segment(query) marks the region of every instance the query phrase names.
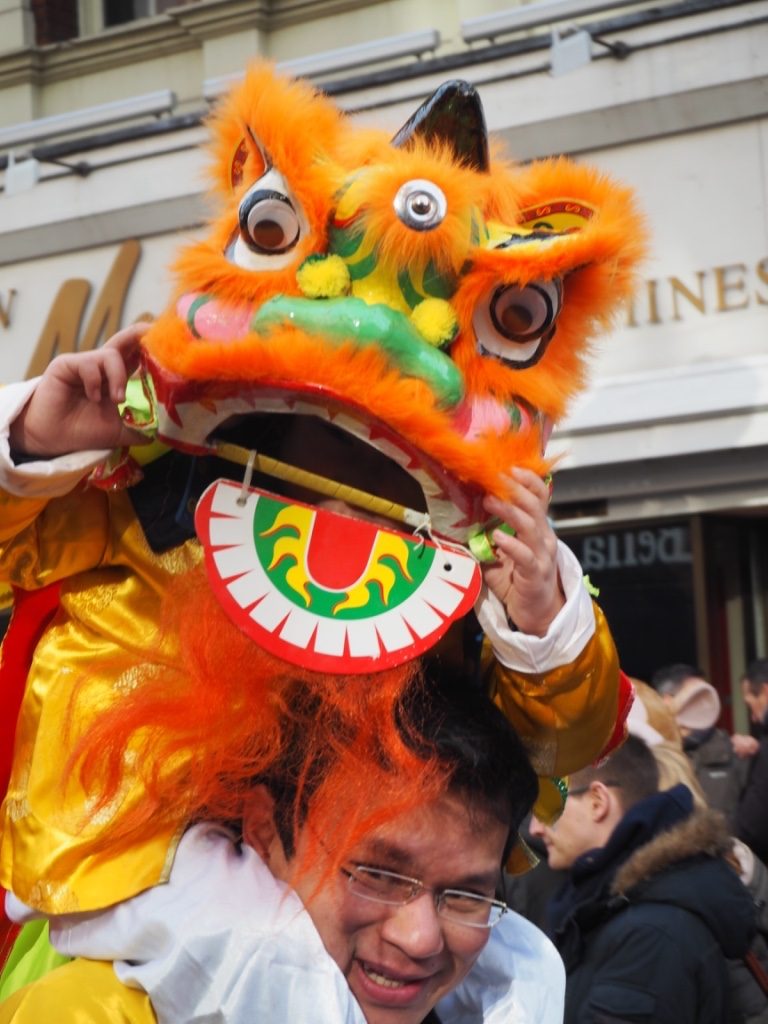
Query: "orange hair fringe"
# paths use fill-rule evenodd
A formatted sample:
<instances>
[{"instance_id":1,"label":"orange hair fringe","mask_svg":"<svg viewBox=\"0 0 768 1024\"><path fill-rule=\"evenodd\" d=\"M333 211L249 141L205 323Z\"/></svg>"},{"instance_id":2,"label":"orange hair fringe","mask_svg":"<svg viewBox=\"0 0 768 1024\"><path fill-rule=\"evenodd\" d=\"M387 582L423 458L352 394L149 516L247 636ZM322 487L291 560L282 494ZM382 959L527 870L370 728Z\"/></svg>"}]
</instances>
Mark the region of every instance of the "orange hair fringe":
<instances>
[{"instance_id":1,"label":"orange hair fringe","mask_svg":"<svg viewBox=\"0 0 768 1024\"><path fill-rule=\"evenodd\" d=\"M225 617L199 567L179 579L168 595L157 649L168 652L141 672L135 687L98 712L80 734L63 776L74 771L90 796L88 817L109 816L98 837L98 845L141 843L147 832L202 820L237 822L242 818L256 779L278 766L289 766L290 784L295 787L294 824L309 790L308 841L295 870L305 871L317 856L319 836L333 855L331 869L341 863L350 849L375 827L444 793L449 782L436 757L416 755L396 726L396 715L408 691L420 685L415 664L362 676L329 676L294 668L263 652ZM83 679L72 694L69 728L82 721L89 699L88 681ZM121 801L127 782L140 799ZM318 762L322 767L320 782L315 789Z\"/></svg>"}]
</instances>

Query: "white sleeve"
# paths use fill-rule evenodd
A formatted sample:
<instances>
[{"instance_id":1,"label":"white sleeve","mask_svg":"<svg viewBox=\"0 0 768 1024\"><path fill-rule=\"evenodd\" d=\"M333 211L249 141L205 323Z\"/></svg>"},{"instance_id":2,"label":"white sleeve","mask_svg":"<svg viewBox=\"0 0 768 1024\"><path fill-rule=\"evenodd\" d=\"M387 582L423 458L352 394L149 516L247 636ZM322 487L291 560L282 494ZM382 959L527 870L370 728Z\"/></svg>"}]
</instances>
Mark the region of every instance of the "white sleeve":
<instances>
[{"instance_id":1,"label":"white sleeve","mask_svg":"<svg viewBox=\"0 0 768 1024\"><path fill-rule=\"evenodd\" d=\"M47 460L28 461L18 465L13 464L10 449L10 426L29 400L39 379L11 384L0 388L0 488L11 494L26 498L54 498L68 493L93 469L109 455L109 450L91 450L63 455Z\"/></svg>"},{"instance_id":2,"label":"white sleeve","mask_svg":"<svg viewBox=\"0 0 768 1024\"><path fill-rule=\"evenodd\" d=\"M543 637L529 635L512 629L509 624L504 606L500 600L483 586L475 609L480 625L490 641L497 660L506 667L516 671L534 674L551 671L574 660L582 651L595 632L595 619L591 599L584 585L581 565L575 556L563 542L558 540L557 564L566 601Z\"/></svg>"},{"instance_id":3,"label":"white sleeve","mask_svg":"<svg viewBox=\"0 0 768 1024\"><path fill-rule=\"evenodd\" d=\"M274 877L253 848L236 846L229 834L215 825L202 824L191 827L180 840L169 880L117 905L95 913L63 915L50 919L50 939L55 948L66 955L113 961L116 975L126 985L148 993L159 1024L224 1024L251 1024L255 1021L308 1022L315 1024L365 1024L364 1017L340 969L326 951L310 917L295 892Z\"/></svg>"},{"instance_id":4,"label":"white sleeve","mask_svg":"<svg viewBox=\"0 0 768 1024\"><path fill-rule=\"evenodd\" d=\"M491 932L489 939L470 972L457 988L437 1004L437 1011L443 1024L517 1024L562 1024L565 992L565 970L562 960L549 939L534 924L510 910Z\"/></svg>"},{"instance_id":5,"label":"white sleeve","mask_svg":"<svg viewBox=\"0 0 768 1024\"><path fill-rule=\"evenodd\" d=\"M116 974L125 985L148 992L159 1024L251 1024L255 1021L306 1022L313 1024L365 1024L365 1018L342 973L325 948L311 919L295 892L273 877L254 849L235 846L230 836L216 826L202 824L191 827L179 843L169 881L111 908L89 914L63 915L49 919L51 943L63 954L113 961ZM562 1024L564 969L556 950L539 929L511 911L500 920L465 980L437 1006L440 1019L449 1024ZM15 920L38 916L17 904Z\"/></svg>"}]
</instances>

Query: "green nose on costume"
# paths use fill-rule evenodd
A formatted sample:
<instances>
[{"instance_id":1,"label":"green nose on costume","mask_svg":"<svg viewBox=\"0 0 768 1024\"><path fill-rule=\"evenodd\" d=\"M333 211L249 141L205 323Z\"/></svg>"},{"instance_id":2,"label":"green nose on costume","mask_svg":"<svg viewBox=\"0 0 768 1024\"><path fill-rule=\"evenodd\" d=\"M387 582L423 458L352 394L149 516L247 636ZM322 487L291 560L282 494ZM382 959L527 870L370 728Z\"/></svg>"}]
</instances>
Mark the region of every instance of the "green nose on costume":
<instances>
[{"instance_id":1,"label":"green nose on costume","mask_svg":"<svg viewBox=\"0 0 768 1024\"><path fill-rule=\"evenodd\" d=\"M266 334L272 327L293 325L312 335L320 335L339 342L346 341L362 347L374 345L386 353L391 363L406 375L420 379L430 386L442 408L453 408L463 397L463 380L457 365L440 350L426 343L405 315L382 304L370 305L361 299L353 297L317 300L295 297L277 296L263 304L251 320L250 328L257 333Z\"/></svg>"}]
</instances>

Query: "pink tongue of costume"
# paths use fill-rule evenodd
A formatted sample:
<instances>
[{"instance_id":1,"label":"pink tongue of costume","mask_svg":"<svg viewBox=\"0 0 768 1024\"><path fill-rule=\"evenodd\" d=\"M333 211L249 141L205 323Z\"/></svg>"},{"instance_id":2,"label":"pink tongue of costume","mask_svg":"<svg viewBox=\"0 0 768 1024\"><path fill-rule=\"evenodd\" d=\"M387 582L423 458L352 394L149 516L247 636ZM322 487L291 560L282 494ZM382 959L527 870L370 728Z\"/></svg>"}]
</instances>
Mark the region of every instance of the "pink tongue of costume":
<instances>
[{"instance_id":1,"label":"pink tongue of costume","mask_svg":"<svg viewBox=\"0 0 768 1024\"><path fill-rule=\"evenodd\" d=\"M311 578L319 585L331 590L344 590L353 585L363 574L369 561L378 530L374 524L347 516L326 513L315 516L307 557L307 565ZM332 557L328 558L328 552L333 552Z\"/></svg>"}]
</instances>

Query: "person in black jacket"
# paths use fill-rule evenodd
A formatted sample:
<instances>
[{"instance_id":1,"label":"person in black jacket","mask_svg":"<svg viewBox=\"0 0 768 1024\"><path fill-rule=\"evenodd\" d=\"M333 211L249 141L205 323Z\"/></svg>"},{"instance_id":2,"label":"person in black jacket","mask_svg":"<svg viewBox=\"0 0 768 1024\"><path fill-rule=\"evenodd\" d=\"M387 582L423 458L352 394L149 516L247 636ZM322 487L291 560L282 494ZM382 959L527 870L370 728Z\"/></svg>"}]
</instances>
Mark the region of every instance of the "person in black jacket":
<instances>
[{"instance_id":1,"label":"person in black jacket","mask_svg":"<svg viewBox=\"0 0 768 1024\"><path fill-rule=\"evenodd\" d=\"M753 759L747 784L741 799L736 817L736 835L745 842L764 863L768 863L768 659L757 659L749 665L742 681L742 692L753 722L763 731L757 753Z\"/></svg>"},{"instance_id":2,"label":"person in black jacket","mask_svg":"<svg viewBox=\"0 0 768 1024\"><path fill-rule=\"evenodd\" d=\"M691 763L709 806L725 815L732 830L735 825L735 815L747 778L750 758L738 755L728 733L716 725L721 713L721 702L716 689L704 679L697 668L685 664L672 664L658 670L653 674L652 685L663 698L674 715L683 740L683 748Z\"/></svg>"},{"instance_id":3,"label":"person in black jacket","mask_svg":"<svg viewBox=\"0 0 768 1024\"><path fill-rule=\"evenodd\" d=\"M533 819L531 831L545 843L549 866L570 871L566 881L550 904L550 931L567 969L565 1024L600 1024L604 1022L653 1022L657 1024L721 1024L728 1019L728 981L726 957L743 957L754 931L755 908L752 899L725 858L732 845L722 816L707 809L694 810L690 791L682 784L658 793L658 773L654 756L643 741L630 735L623 747L598 768L589 768L573 776L564 815L550 828Z\"/></svg>"}]
</instances>

